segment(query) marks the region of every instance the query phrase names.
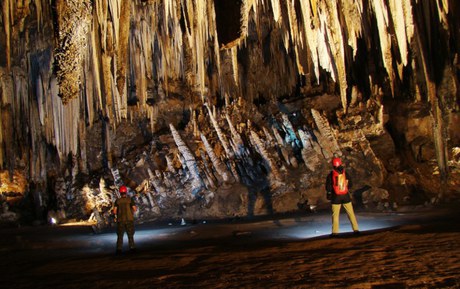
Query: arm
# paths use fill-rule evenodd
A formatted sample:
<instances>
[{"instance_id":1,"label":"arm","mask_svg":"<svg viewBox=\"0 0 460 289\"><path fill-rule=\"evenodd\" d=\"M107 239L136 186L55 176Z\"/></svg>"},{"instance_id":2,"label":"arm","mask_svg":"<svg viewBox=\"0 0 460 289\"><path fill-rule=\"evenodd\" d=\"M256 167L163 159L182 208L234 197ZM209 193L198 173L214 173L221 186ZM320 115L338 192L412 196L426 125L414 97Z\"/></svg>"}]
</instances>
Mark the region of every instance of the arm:
<instances>
[{"instance_id":1,"label":"arm","mask_svg":"<svg viewBox=\"0 0 460 289\"><path fill-rule=\"evenodd\" d=\"M131 200L130 205L133 213L135 213L137 210L137 206L135 204L133 199L131 197Z\"/></svg>"},{"instance_id":2,"label":"arm","mask_svg":"<svg viewBox=\"0 0 460 289\"><path fill-rule=\"evenodd\" d=\"M329 173L326 179L326 183L325 186L326 192L331 192L331 193L333 192L332 179L332 173Z\"/></svg>"},{"instance_id":3,"label":"arm","mask_svg":"<svg viewBox=\"0 0 460 289\"><path fill-rule=\"evenodd\" d=\"M329 201L332 197L333 190L332 181L332 173L333 172L329 173L326 179L326 186L325 184L326 192L326 197Z\"/></svg>"},{"instance_id":4,"label":"arm","mask_svg":"<svg viewBox=\"0 0 460 289\"><path fill-rule=\"evenodd\" d=\"M349 174L347 173L346 172L346 177L348 184L348 189L351 189L353 184L352 181L352 179L351 179Z\"/></svg>"},{"instance_id":5,"label":"arm","mask_svg":"<svg viewBox=\"0 0 460 289\"><path fill-rule=\"evenodd\" d=\"M112 212L115 216L117 215L118 207L118 203L117 199L114 203L113 207Z\"/></svg>"}]
</instances>

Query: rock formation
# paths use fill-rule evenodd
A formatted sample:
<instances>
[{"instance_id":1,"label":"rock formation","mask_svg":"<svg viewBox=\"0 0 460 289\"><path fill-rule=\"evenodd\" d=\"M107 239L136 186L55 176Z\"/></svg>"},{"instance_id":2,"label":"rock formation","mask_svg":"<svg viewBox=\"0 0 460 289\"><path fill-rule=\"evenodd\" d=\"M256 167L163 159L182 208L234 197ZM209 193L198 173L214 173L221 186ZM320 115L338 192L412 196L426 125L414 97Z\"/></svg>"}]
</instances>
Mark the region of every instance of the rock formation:
<instances>
[{"instance_id":1,"label":"rock formation","mask_svg":"<svg viewBox=\"0 0 460 289\"><path fill-rule=\"evenodd\" d=\"M333 154L341 156L356 180L356 189L360 194L368 188L389 194L375 194L399 203L405 200L439 201L458 197L459 174L458 151L460 145L459 98L460 4L455 0L416 1L412 0L292 0L195 1L189 0L92 0L32 0L3 0L1 6L0 53L0 201L18 210L37 212L58 211L67 218L88 219L96 211L105 219L108 206L94 205L116 191L120 183L128 184L140 205L140 219L176 217L226 217L245 215L252 204L256 213L289 211L306 199L318 206L327 204L321 189ZM251 201L262 193L271 195L270 204ZM34 206L19 205L15 200L35 197ZM101 178L105 181L104 189L99 186Z\"/></svg>"}]
</instances>

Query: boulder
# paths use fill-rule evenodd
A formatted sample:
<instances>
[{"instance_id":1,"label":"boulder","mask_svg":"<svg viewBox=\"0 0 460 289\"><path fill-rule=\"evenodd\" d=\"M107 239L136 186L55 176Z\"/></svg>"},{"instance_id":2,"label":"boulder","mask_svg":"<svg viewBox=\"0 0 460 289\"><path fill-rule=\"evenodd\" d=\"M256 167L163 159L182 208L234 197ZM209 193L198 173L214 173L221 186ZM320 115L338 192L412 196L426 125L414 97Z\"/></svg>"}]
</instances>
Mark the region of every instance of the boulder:
<instances>
[{"instance_id":1,"label":"boulder","mask_svg":"<svg viewBox=\"0 0 460 289\"><path fill-rule=\"evenodd\" d=\"M368 190L362 193L362 201L364 206L368 208L377 207L377 208L381 208L383 204L388 203L389 194L387 190L380 188L373 187Z\"/></svg>"}]
</instances>

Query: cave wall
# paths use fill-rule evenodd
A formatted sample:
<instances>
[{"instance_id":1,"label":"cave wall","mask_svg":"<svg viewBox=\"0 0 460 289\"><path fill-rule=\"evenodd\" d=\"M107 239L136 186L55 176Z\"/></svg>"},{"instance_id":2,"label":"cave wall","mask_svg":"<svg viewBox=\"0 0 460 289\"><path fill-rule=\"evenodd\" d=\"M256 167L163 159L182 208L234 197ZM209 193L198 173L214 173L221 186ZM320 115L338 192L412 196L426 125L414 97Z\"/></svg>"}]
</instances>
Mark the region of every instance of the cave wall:
<instances>
[{"instance_id":1,"label":"cave wall","mask_svg":"<svg viewBox=\"0 0 460 289\"><path fill-rule=\"evenodd\" d=\"M217 1L168 0L164 1L77 0L3 0L1 13L0 50L0 90L1 108L0 167L12 176L17 171L45 195L59 195L58 189L49 186L49 179L66 180L66 192L58 208L82 195L82 186L88 179L79 180L79 175L105 175L113 184L117 183L114 172L121 171L121 182L128 182L134 189L144 183L156 196L181 186L189 188L175 194L183 199L194 197L196 192L205 189L206 203L214 199L223 181L214 176L229 171L235 183L244 184L250 197L242 202L251 202L254 179L265 179L273 174L281 185L271 184L273 195L279 187L300 194L293 197L290 205L306 199L320 200L321 175L327 170L327 160L334 153L346 156L351 166L369 162L369 171L355 169L362 186L382 187L387 176L405 170L405 166L435 160L439 185L425 185L426 189L438 191L452 185L453 148L459 146L458 130L459 23L455 16L460 12L460 6L455 0L413 1L356 0L310 1L249 0ZM177 186L154 187L155 179L176 178ZM290 176L307 173L301 182L288 186ZM176 146L181 133L190 152ZM211 156L213 149L224 164L224 169ZM208 138L212 149L207 152L201 135ZM152 197L144 196L149 207L154 207ZM184 162L185 156L192 157L197 164ZM147 162L139 163L143 154L147 154ZM209 215L218 214L220 209L210 210ZM25 194L30 190L26 184L21 192ZM397 152L409 150L409 157ZM252 169L254 176L243 179Z\"/></svg>"}]
</instances>

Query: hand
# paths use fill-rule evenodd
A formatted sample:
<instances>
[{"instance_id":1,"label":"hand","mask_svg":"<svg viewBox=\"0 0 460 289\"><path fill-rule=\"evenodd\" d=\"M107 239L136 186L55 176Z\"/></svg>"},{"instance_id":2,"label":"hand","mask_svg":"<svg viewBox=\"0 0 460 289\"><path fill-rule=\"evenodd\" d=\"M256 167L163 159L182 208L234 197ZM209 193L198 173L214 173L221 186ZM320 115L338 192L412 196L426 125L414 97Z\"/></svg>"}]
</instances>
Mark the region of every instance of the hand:
<instances>
[{"instance_id":1,"label":"hand","mask_svg":"<svg viewBox=\"0 0 460 289\"><path fill-rule=\"evenodd\" d=\"M326 200L331 200L332 196L332 193L331 192L327 192L326 198L328 199Z\"/></svg>"}]
</instances>

